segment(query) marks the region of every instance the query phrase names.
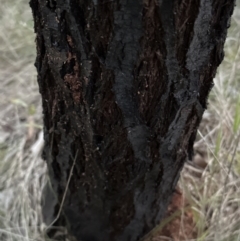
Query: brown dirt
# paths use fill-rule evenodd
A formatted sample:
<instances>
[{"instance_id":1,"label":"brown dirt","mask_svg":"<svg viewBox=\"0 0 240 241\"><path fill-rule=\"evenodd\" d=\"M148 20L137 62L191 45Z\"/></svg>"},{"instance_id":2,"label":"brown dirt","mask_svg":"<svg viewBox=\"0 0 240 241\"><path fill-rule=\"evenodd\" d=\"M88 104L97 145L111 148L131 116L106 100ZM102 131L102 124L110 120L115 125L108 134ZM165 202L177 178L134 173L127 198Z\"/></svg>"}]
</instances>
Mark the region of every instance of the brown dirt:
<instances>
[{"instance_id":1,"label":"brown dirt","mask_svg":"<svg viewBox=\"0 0 240 241\"><path fill-rule=\"evenodd\" d=\"M180 189L178 187L173 195L172 200L168 208L167 212L166 217L160 225L153 230L146 240L145 238L144 241L164 241L168 240L175 241L185 241L197 238L197 233L195 227L196 226L194 220L190 205L189 205Z\"/></svg>"}]
</instances>

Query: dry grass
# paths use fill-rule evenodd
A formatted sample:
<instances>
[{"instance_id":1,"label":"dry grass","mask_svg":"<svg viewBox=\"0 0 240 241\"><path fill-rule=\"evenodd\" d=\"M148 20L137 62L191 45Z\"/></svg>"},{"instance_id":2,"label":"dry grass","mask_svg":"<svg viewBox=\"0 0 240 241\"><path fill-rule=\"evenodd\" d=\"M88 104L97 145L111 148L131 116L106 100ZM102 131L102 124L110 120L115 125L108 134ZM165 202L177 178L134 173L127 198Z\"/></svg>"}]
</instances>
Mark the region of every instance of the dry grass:
<instances>
[{"instance_id":1,"label":"dry grass","mask_svg":"<svg viewBox=\"0 0 240 241\"><path fill-rule=\"evenodd\" d=\"M1 85L0 92L0 195L0 241L18 241L39 240L42 226L40 207L40 199L41 191L45 182L45 177L46 169L45 164L40 158L43 142L42 138L41 103L37 85L35 68L33 65L35 58L35 48L33 28L33 23L30 9L26 0L21 0L15 1L3 0L0 6L0 81Z\"/></svg>"},{"instance_id":2,"label":"dry grass","mask_svg":"<svg viewBox=\"0 0 240 241\"><path fill-rule=\"evenodd\" d=\"M40 156L43 143L41 127L42 123L41 116L41 102L38 90L35 67L33 65L35 58L35 48L32 17L28 4L28 0L1 0L0 11L0 152L0 241L13 241L44 240L43 233L44 224L42 223L40 202L41 192L46 180L46 167ZM199 155L193 163L186 165L180 181L180 185L187 200L191 204L199 240L224 241L240 241L240 147L239 143L240 123L240 99L239 95L240 85L240 7L236 8L228 38L225 45L226 57L218 72L209 102L209 106L204 116L195 147ZM184 222L181 227L184 233ZM205 168L199 168L197 164Z\"/></svg>"}]
</instances>

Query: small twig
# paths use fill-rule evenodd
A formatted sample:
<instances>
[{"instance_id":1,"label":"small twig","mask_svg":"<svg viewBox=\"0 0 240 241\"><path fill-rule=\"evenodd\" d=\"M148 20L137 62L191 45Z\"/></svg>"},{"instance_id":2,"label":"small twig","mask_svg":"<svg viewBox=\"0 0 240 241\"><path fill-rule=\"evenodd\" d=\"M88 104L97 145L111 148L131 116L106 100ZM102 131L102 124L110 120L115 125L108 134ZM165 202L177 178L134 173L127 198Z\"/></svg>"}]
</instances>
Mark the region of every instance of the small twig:
<instances>
[{"instance_id":1,"label":"small twig","mask_svg":"<svg viewBox=\"0 0 240 241\"><path fill-rule=\"evenodd\" d=\"M56 217L52 222L46 229L47 230L59 219L61 211L62 211L63 206L66 196L67 192L71 179L73 171L76 161L76 159L78 155L78 150L77 150L72 166L70 171L68 180L66 186L62 200L60 206L58 213Z\"/></svg>"}]
</instances>

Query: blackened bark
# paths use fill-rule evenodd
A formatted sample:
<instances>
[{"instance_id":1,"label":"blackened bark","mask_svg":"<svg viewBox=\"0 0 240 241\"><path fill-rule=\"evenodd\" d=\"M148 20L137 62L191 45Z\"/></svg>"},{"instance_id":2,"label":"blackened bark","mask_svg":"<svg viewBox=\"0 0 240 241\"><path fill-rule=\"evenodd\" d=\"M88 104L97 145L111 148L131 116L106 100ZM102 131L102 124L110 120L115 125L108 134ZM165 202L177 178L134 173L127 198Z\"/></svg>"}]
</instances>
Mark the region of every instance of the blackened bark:
<instances>
[{"instance_id":1,"label":"blackened bark","mask_svg":"<svg viewBox=\"0 0 240 241\"><path fill-rule=\"evenodd\" d=\"M66 188L72 166L75 161L73 172L64 202L61 219L65 219L68 230L80 241L137 241L161 221L187 155L191 158L193 144L206 104L208 94L213 84L213 78L223 58L223 47L235 0L140 0L87 0L30 0L34 18L37 47L36 67L38 72L38 82L43 101L45 147L43 157L47 162L51 184L58 201L51 206L48 199L43 211L49 223L49 207L56 216Z\"/></svg>"}]
</instances>

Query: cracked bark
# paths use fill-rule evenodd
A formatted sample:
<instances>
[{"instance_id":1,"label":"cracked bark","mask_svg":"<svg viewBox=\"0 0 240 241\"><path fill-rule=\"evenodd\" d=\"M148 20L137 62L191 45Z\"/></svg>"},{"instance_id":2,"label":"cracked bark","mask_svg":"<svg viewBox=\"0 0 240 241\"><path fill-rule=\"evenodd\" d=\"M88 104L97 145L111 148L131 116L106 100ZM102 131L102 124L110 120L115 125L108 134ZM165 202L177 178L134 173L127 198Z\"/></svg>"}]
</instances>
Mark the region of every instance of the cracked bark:
<instances>
[{"instance_id":1,"label":"cracked bark","mask_svg":"<svg viewBox=\"0 0 240 241\"><path fill-rule=\"evenodd\" d=\"M185 160L191 158L193 145L198 127L207 104L207 99L218 66L223 58L223 47L235 0L171 0L167 1L159 0L118 0L114 1L104 0L31 0L30 5L32 9L35 25L37 52L36 66L38 74L38 80L43 106L45 147L43 157L47 162L51 186L57 200L50 198L50 189L46 187L43 211L46 223L50 223L58 212L74 160L76 160L58 225L66 225L70 233L80 241L137 241L161 221Z\"/></svg>"}]
</instances>

